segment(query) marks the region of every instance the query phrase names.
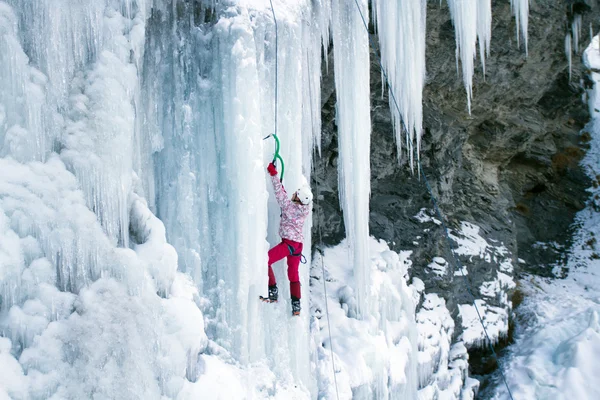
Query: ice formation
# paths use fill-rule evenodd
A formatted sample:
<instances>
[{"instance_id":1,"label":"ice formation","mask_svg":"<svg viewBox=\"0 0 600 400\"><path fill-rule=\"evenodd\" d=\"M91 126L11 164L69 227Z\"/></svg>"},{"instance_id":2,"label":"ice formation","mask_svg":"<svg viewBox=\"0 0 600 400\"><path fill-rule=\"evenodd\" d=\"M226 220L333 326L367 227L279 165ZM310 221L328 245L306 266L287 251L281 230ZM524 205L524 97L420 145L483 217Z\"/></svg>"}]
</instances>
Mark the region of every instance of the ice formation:
<instances>
[{"instance_id":1,"label":"ice formation","mask_svg":"<svg viewBox=\"0 0 600 400\"><path fill-rule=\"evenodd\" d=\"M511 0L511 7L516 23L516 33L517 43L519 47L522 40L526 55L528 51L528 30L529 8L529 0Z\"/></svg>"},{"instance_id":2,"label":"ice formation","mask_svg":"<svg viewBox=\"0 0 600 400\"><path fill-rule=\"evenodd\" d=\"M449 0L448 2L455 30L456 48L456 63L458 72L459 60L462 67L462 75L464 84L467 94L467 107L470 114L471 111L471 101L473 96L472 89L473 85L474 59L476 55L477 38L479 25L478 0Z\"/></svg>"},{"instance_id":3,"label":"ice formation","mask_svg":"<svg viewBox=\"0 0 600 400\"><path fill-rule=\"evenodd\" d=\"M423 89L425 82L425 45L426 23L426 0L401 0L394 2L382 0L372 0L374 18L378 31L379 44L381 52L381 61L389 81L390 89L390 107L396 132L395 136L398 149L398 158L402 155L401 146L403 139L403 132L406 136L405 141L406 149L412 169L414 156L419 157L423 118Z\"/></svg>"},{"instance_id":4,"label":"ice formation","mask_svg":"<svg viewBox=\"0 0 600 400\"><path fill-rule=\"evenodd\" d=\"M368 237L370 173L369 39L354 1L274 1L279 45L275 50L275 24L268 0L195 1L93 0L0 0L0 399L99 398L313 398L332 390L321 322L310 318L309 308L330 301L338 322L332 341L340 361L342 393L357 397L414 397L419 389L415 291L407 286L406 259ZM273 156L273 142L262 138L277 130L286 167L284 184L290 193L310 178L312 156L320 141L322 50L333 42L340 152L340 191L348 239L334 257L330 297L309 290L309 268L301 270L304 316L290 320L287 287L280 284L281 303L265 309L256 298L266 290L266 251L278 241L279 214L264 169ZM425 2L399 1L396 8L377 0L374 5L384 64L402 112L394 117L397 131L406 130L411 157L419 153L424 65ZM436 376L427 363L427 381L439 383L435 392L456 394L456 371L442 362ZM482 8L476 29L464 46L473 61L477 34L481 50L489 47L488 9ZM305 255L310 263L310 222L305 227ZM274 267L279 281L286 282L284 265ZM357 2L368 19L367 0ZM465 353L457 349L455 359L464 361ZM354 349L354 339L366 346ZM453 385L443 386L450 376Z\"/></svg>"}]
</instances>

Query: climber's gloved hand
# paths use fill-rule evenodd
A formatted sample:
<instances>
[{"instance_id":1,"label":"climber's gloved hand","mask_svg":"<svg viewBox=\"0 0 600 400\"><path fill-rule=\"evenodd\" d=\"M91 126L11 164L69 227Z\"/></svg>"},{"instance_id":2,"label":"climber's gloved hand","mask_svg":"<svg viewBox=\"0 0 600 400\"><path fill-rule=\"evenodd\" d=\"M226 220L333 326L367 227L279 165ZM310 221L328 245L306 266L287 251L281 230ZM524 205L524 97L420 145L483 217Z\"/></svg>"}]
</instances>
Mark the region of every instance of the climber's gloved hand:
<instances>
[{"instance_id":1,"label":"climber's gloved hand","mask_svg":"<svg viewBox=\"0 0 600 400\"><path fill-rule=\"evenodd\" d=\"M271 176L275 176L278 173L276 168L274 164L272 162L268 164L267 170Z\"/></svg>"}]
</instances>

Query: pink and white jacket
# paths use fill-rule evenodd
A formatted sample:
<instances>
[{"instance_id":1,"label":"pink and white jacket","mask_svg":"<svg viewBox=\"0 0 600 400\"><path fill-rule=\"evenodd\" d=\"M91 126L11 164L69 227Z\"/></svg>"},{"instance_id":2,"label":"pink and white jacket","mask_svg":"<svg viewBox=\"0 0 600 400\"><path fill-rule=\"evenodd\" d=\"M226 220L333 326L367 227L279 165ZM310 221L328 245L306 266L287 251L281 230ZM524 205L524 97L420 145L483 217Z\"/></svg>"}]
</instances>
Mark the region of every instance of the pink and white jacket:
<instances>
[{"instance_id":1,"label":"pink and white jacket","mask_svg":"<svg viewBox=\"0 0 600 400\"><path fill-rule=\"evenodd\" d=\"M303 242L303 228L304 222L310 211L310 205L305 205L293 202L288 196L277 175L271 176L277 201L282 210L279 233L282 239L286 239L301 243Z\"/></svg>"}]
</instances>

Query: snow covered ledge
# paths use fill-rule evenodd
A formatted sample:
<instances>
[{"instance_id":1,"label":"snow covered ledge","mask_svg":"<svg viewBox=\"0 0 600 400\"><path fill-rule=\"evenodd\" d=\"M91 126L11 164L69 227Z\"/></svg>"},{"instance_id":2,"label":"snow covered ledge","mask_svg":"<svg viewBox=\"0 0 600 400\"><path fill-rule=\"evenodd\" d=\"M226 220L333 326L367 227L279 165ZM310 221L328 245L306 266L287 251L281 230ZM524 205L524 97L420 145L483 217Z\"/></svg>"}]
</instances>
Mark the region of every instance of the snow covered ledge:
<instances>
[{"instance_id":1,"label":"snow covered ledge","mask_svg":"<svg viewBox=\"0 0 600 400\"><path fill-rule=\"evenodd\" d=\"M341 399L401 398L414 399L433 399L443 397L472 399L477 388L477 381L468 378L468 356L465 346L460 342L451 346L454 323L443 300L435 294L423 294L424 284L418 279L413 279L413 284L408 285L411 251L398 253L391 251L386 243L370 237L370 271L371 275L370 294L374 300L370 315L362 320L356 319L356 299L354 293L355 276L349 258L349 248L346 240L336 247L324 249L324 255L316 254L311 267L311 335L316 347L316 364L320 398L335 398L336 384ZM325 301L328 307L331 326L331 339L328 331ZM415 316L415 307L420 301L424 297L420 310ZM324 292L322 267L324 267L327 297Z\"/></svg>"}]
</instances>

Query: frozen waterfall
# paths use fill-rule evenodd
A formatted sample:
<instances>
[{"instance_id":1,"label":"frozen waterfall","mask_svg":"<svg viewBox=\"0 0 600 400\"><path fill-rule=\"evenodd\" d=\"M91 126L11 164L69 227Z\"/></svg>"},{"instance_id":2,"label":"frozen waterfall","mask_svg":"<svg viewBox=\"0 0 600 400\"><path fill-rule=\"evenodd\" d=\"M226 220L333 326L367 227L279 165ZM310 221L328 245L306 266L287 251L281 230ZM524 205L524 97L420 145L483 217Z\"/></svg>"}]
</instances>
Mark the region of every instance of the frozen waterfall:
<instances>
[{"instance_id":1,"label":"frozen waterfall","mask_svg":"<svg viewBox=\"0 0 600 400\"><path fill-rule=\"evenodd\" d=\"M95 398L125 399L246 398L314 398L332 392L330 365L337 359L345 398L417 396L420 352L415 307L422 290L408 286L408 254L399 255L369 236L370 163L370 40L354 0L272 0L277 20L278 50L275 46L275 24L268 0L0 0L0 399ZM263 138L277 130L285 163L284 185L290 194L311 178L313 156L318 155L321 139L321 72L331 43L333 47L339 151L339 186L347 237L326 270L341 273L327 283L334 290L328 296L310 287L311 221L304 226L306 267L301 267L303 317L291 318L284 261L273 268L280 284L280 303L264 307L257 298L267 290L267 250L278 242L279 210L264 168L273 159L274 141ZM423 121L422 92L425 80L425 1L399 0L396 5L380 0L370 1L390 88L397 96L400 112L393 111L398 147L404 138L411 162L419 152ZM475 42L479 39L481 55L489 49L491 15L484 0L478 16L454 12L464 77L472 75ZM460 396L464 365L449 372L445 360L428 360L424 369L430 382L439 363L441 380L453 375L452 396ZM324 335L319 305L331 303L336 321L332 338ZM525 0L515 1L526 45ZM381 353L369 358L350 346L353 340ZM358 0L361 12L369 19L369 1ZM279 102L275 104L276 80Z\"/></svg>"}]
</instances>

